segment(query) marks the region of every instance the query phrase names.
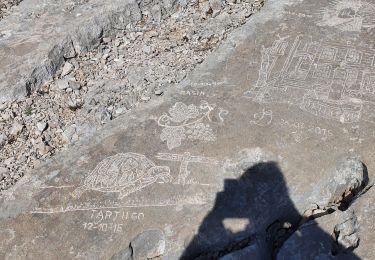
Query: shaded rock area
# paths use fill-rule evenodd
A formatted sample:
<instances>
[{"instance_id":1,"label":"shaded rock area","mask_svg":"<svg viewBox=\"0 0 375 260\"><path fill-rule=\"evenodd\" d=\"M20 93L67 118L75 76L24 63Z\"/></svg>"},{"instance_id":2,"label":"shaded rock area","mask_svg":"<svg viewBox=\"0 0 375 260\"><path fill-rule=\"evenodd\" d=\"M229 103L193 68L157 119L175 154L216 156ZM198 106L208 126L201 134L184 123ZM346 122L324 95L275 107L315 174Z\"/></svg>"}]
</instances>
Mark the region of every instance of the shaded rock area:
<instances>
[{"instance_id":1,"label":"shaded rock area","mask_svg":"<svg viewBox=\"0 0 375 260\"><path fill-rule=\"evenodd\" d=\"M118 253L111 257L111 260L123 260L130 259L128 260L137 259L155 259L155 258L163 255L165 251L165 238L162 230L149 230L140 234L130 242L129 247L122 250Z\"/></svg>"},{"instance_id":2,"label":"shaded rock area","mask_svg":"<svg viewBox=\"0 0 375 260\"><path fill-rule=\"evenodd\" d=\"M75 118L83 114L102 125L97 129L90 123L85 130L76 120L62 132L66 140L74 139L67 148L42 163L0 194L0 259L285 259L372 259L374 254L374 177L375 161L374 108L375 50L373 44L373 5L366 1L339 0L335 1L269 0L261 10L248 18L246 22L215 43L200 35L206 30L200 28L214 24L228 9L235 10L239 1L204 1L198 14L205 16L195 29L207 45L209 52L183 52L183 43L172 46L170 41L153 42L146 32L134 31L133 38L129 31L122 37L117 35L101 37L98 51L88 50L64 61L56 72L55 79L31 95L29 101L46 89L71 97L75 91L87 90L66 103ZM115 115L114 111L122 107L126 97L102 93L121 88L122 84L134 88L142 86L155 92L140 92L140 100L147 104L133 106L128 113ZM115 46L142 46L141 62L127 52L138 50L134 47L125 50L123 58L132 57L125 67L124 78L110 79L107 75L122 54L116 56ZM141 11L140 22L148 12L154 21L172 30L173 25L180 26L174 15L163 18L163 7L154 4L145 9L146 1L136 5ZM13 117L7 124L9 129L0 139L5 146L18 142L16 137L28 132L28 123ZM155 77L143 71L149 66L145 61L146 54L169 57L171 66L163 67L156 57ZM53 127L53 121L41 119L34 122L34 131L46 136ZM189 65L184 69L167 54L155 48L160 44L170 50L175 49L175 59L186 60ZM49 151L45 137L32 143L41 151ZM182 39L189 48L196 46L192 36L182 33ZM184 73L182 79L175 75L174 66ZM203 59L196 63L190 59L195 54ZM10 170L7 166L0 168L1 175ZM190 10L187 4L178 15ZM173 40L174 32L164 36ZM165 78L171 79L166 88Z\"/></svg>"}]
</instances>

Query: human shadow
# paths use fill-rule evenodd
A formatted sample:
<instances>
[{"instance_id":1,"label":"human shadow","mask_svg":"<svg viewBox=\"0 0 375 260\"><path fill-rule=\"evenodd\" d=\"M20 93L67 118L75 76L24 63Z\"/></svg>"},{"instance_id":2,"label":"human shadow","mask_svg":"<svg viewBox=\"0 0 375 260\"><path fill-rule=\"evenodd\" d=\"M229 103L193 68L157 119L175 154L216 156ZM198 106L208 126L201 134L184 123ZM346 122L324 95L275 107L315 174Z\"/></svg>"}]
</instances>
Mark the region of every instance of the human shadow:
<instances>
[{"instance_id":1,"label":"human shadow","mask_svg":"<svg viewBox=\"0 0 375 260\"><path fill-rule=\"evenodd\" d=\"M309 252L289 253L277 256L279 250L283 244L298 228L302 218L290 197L283 175L276 162L268 162L266 163L259 163L248 169L237 179L225 179L224 184L224 190L217 194L214 206L202 222L197 233L186 248L180 259L218 259L226 255L223 259L286 259L308 259L361 259L350 251L340 252L340 256L334 255L337 250L337 244L334 238L316 225L309 226L309 240L313 236L313 241L309 241L307 246ZM301 233L302 244L306 242L303 237L304 232ZM231 258L227 256L231 252ZM309 224L315 221L311 220Z\"/></svg>"}]
</instances>

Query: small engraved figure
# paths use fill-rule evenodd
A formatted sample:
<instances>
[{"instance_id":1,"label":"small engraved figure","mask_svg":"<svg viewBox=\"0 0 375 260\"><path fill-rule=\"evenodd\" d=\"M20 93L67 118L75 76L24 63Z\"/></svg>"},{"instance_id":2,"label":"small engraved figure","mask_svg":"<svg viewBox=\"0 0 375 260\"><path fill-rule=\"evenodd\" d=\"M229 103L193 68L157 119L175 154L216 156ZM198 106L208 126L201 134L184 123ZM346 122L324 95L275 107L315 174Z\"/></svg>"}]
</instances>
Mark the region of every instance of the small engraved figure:
<instances>
[{"instance_id":1,"label":"small engraved figure","mask_svg":"<svg viewBox=\"0 0 375 260\"><path fill-rule=\"evenodd\" d=\"M219 164L217 160L213 158L204 157L200 156L191 156L190 152L186 152L183 154L179 154L159 153L156 157L157 159L167 161L176 161L181 162L180 167L178 178L176 184L180 184L185 185L187 177L190 175L190 171L188 169L188 164L192 162L196 163L217 164Z\"/></svg>"},{"instance_id":2,"label":"small engraved figure","mask_svg":"<svg viewBox=\"0 0 375 260\"><path fill-rule=\"evenodd\" d=\"M160 135L161 140L167 142L168 149L171 150L182 145L182 141L186 139L194 140L198 140L206 142L215 141L216 137L211 127L210 122L213 122L211 115L216 106L215 104L210 104L206 101L202 101L200 107L193 104L187 105L181 102L178 102L169 109L169 114L165 113L158 118L158 125L163 127L162 133ZM224 120L221 115L229 112L220 108L219 117L221 124Z\"/></svg>"},{"instance_id":3,"label":"small engraved figure","mask_svg":"<svg viewBox=\"0 0 375 260\"><path fill-rule=\"evenodd\" d=\"M271 124L272 123L273 115L272 110L265 110L263 107L262 111L254 114L254 120L251 120L250 123L251 124L262 126L266 126Z\"/></svg>"},{"instance_id":4,"label":"small engraved figure","mask_svg":"<svg viewBox=\"0 0 375 260\"><path fill-rule=\"evenodd\" d=\"M172 181L169 167L165 166L157 166L150 160L143 155L135 153L121 153L109 157L100 162L92 172L86 177L82 186L73 191L72 197L79 198L82 194L84 192L88 190L93 190L103 192L116 192L120 193L119 198L121 199L152 184L157 182L162 183L168 183Z\"/></svg>"},{"instance_id":5,"label":"small engraved figure","mask_svg":"<svg viewBox=\"0 0 375 260\"><path fill-rule=\"evenodd\" d=\"M320 26L326 26L335 27L343 31L354 31L358 32L364 29L371 29L375 27L375 23L374 19L375 5L367 1L361 0L331 0L329 6L322 11L321 15L322 19L318 24Z\"/></svg>"}]
</instances>

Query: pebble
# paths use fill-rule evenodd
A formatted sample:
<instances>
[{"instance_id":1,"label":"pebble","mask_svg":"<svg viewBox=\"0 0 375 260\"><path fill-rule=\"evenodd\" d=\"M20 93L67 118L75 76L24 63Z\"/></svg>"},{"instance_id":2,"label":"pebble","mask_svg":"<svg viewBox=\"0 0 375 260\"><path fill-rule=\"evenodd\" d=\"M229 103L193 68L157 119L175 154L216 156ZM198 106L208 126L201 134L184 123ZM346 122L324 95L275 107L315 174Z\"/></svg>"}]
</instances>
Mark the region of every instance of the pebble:
<instances>
[{"instance_id":1,"label":"pebble","mask_svg":"<svg viewBox=\"0 0 375 260\"><path fill-rule=\"evenodd\" d=\"M7 105L6 103L0 103L0 111L2 111L6 109Z\"/></svg>"},{"instance_id":2,"label":"pebble","mask_svg":"<svg viewBox=\"0 0 375 260\"><path fill-rule=\"evenodd\" d=\"M48 125L47 124L46 122L41 122L43 121L37 123L37 128L41 133L45 130L46 130Z\"/></svg>"},{"instance_id":3,"label":"pebble","mask_svg":"<svg viewBox=\"0 0 375 260\"><path fill-rule=\"evenodd\" d=\"M154 89L154 94L158 96L164 95L163 94L164 92L162 90L158 89L156 89L155 91Z\"/></svg>"},{"instance_id":4,"label":"pebble","mask_svg":"<svg viewBox=\"0 0 375 260\"><path fill-rule=\"evenodd\" d=\"M81 88L81 84L79 82L70 80L69 83L69 87L73 90L79 90Z\"/></svg>"},{"instance_id":5,"label":"pebble","mask_svg":"<svg viewBox=\"0 0 375 260\"><path fill-rule=\"evenodd\" d=\"M7 136L4 134L0 134L0 148L6 144L7 140Z\"/></svg>"},{"instance_id":6,"label":"pebble","mask_svg":"<svg viewBox=\"0 0 375 260\"><path fill-rule=\"evenodd\" d=\"M66 62L63 67L61 74L61 77L63 77L67 75L73 71L74 67L71 63L67 62Z\"/></svg>"},{"instance_id":7,"label":"pebble","mask_svg":"<svg viewBox=\"0 0 375 260\"><path fill-rule=\"evenodd\" d=\"M146 101L145 102L150 100L152 98L148 96L142 96L141 99L142 101Z\"/></svg>"},{"instance_id":8,"label":"pebble","mask_svg":"<svg viewBox=\"0 0 375 260\"><path fill-rule=\"evenodd\" d=\"M12 136L16 136L20 134L22 131L24 127L24 125L16 121L17 122L14 122L10 131L10 133Z\"/></svg>"},{"instance_id":9,"label":"pebble","mask_svg":"<svg viewBox=\"0 0 375 260\"><path fill-rule=\"evenodd\" d=\"M69 83L68 80L64 79L60 79L56 81L57 88L58 87L60 90L64 90L68 88L69 87Z\"/></svg>"},{"instance_id":10,"label":"pebble","mask_svg":"<svg viewBox=\"0 0 375 260\"><path fill-rule=\"evenodd\" d=\"M110 43L111 42L111 38L107 37L104 37L103 40L104 43Z\"/></svg>"},{"instance_id":11,"label":"pebble","mask_svg":"<svg viewBox=\"0 0 375 260\"><path fill-rule=\"evenodd\" d=\"M221 11L222 7L222 3L221 0L209 0L209 4L212 11L212 16L213 18L217 16Z\"/></svg>"}]
</instances>

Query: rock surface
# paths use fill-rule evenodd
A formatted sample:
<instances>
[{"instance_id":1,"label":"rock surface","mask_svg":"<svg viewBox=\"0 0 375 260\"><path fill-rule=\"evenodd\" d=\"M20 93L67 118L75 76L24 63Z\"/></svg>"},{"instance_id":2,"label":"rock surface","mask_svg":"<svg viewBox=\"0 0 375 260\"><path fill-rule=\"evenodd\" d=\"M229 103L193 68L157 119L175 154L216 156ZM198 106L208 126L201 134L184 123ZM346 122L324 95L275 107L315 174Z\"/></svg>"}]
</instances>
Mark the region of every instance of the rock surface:
<instances>
[{"instance_id":1,"label":"rock surface","mask_svg":"<svg viewBox=\"0 0 375 260\"><path fill-rule=\"evenodd\" d=\"M65 62L61 64L62 68L56 71L54 79L32 93L28 98L0 104L1 115L0 120L0 131L8 135L9 126L15 119L27 125L24 131L14 140L8 139L0 153L0 167L9 167L9 171L18 173L6 177L0 183L0 190L9 188L22 176L42 161L52 156L62 149L76 142L81 138L91 136L105 124L135 107L148 102L156 95L161 96L165 90L184 79L189 71L204 60L208 53L215 49L233 29L241 25L262 6L263 0L252 0L233 4L221 4L222 14L215 17L205 12L204 3L189 1L183 4L175 0L171 6L166 1L162 7L155 3L141 1L133 7L141 13L141 19L131 22L125 28L112 27L108 28L109 36L101 39L98 47L86 53L82 52L76 55L75 49L68 48L63 54ZM37 138L42 138L44 143L52 148L42 155L38 152L34 143ZM43 132L32 127L42 120L49 122L50 128ZM153 5L160 6L163 15L155 24ZM12 158L12 164L5 165L1 162ZM38 55L45 50L35 49ZM43 32L46 36L50 37L48 30ZM35 34L40 35L39 30Z\"/></svg>"},{"instance_id":2,"label":"rock surface","mask_svg":"<svg viewBox=\"0 0 375 260\"><path fill-rule=\"evenodd\" d=\"M82 1L67 1L59 2L51 1L44 4L36 0L22 1L17 9L11 15L0 21L0 55L1 59L0 68L0 89L1 93L0 102L12 100L26 95L38 88L50 78L62 66L65 58L73 57L75 53L84 51L98 45L102 36L108 34L110 26L125 26L133 20L140 19L139 9L134 0L105 2L96 0ZM93 16L93 10L96 10L97 14Z\"/></svg>"},{"instance_id":3,"label":"rock surface","mask_svg":"<svg viewBox=\"0 0 375 260\"><path fill-rule=\"evenodd\" d=\"M310 221L299 227L299 228L284 244L277 256L277 260L302 259L310 260L317 259L361 259L350 253L350 251L358 246L359 240L358 228L359 228L356 215L351 211L347 212L336 212L332 214L321 217L315 220Z\"/></svg>"},{"instance_id":4,"label":"rock surface","mask_svg":"<svg viewBox=\"0 0 375 260\"><path fill-rule=\"evenodd\" d=\"M99 132L95 132L88 138L79 138L79 128L75 123L63 131L66 142L76 140L75 144L38 167L33 174L26 175L15 185L0 194L0 259L7 259L128 259L136 256L169 259L212 259L259 255L264 259L298 256L303 259L371 259L374 251L374 216L373 189L366 190L367 178L371 184L374 168L374 99L373 82L375 75L372 22L372 6L364 2L344 1L270 0L261 11L250 17L247 23L232 32L222 44L176 86L165 91L161 97L150 99L147 105L135 107L131 112L112 120L114 110L105 106L98 108L98 120L106 122ZM126 76L134 87L144 80L139 66L134 66ZM48 150L48 136L39 137L31 142L42 155ZM203 19L209 19L218 7L217 1L208 1L204 6ZM312 202L324 210L306 215L314 219L302 219ZM15 130L10 137L13 143L26 132L26 123L21 131ZM71 110L79 109L81 100L77 97L67 103ZM3 160L7 171L19 159L14 156ZM93 81L102 88L111 89L121 85ZM0 115L8 121L16 117L9 112ZM222 10L215 15L225 20L227 16ZM159 14L160 9L154 6L149 13ZM100 61L106 62L112 57L101 55ZM127 40L137 41L135 32ZM152 48L141 49L146 53L152 53ZM161 22L158 15L154 15L155 23ZM82 65L69 61L76 69ZM54 126L48 121L47 132ZM118 45L116 40L102 40ZM89 126L83 133L91 132ZM345 207L338 206L344 200ZM36 122L47 122L41 118ZM149 99L142 93L143 100ZM301 251L307 245L309 250Z\"/></svg>"}]
</instances>

